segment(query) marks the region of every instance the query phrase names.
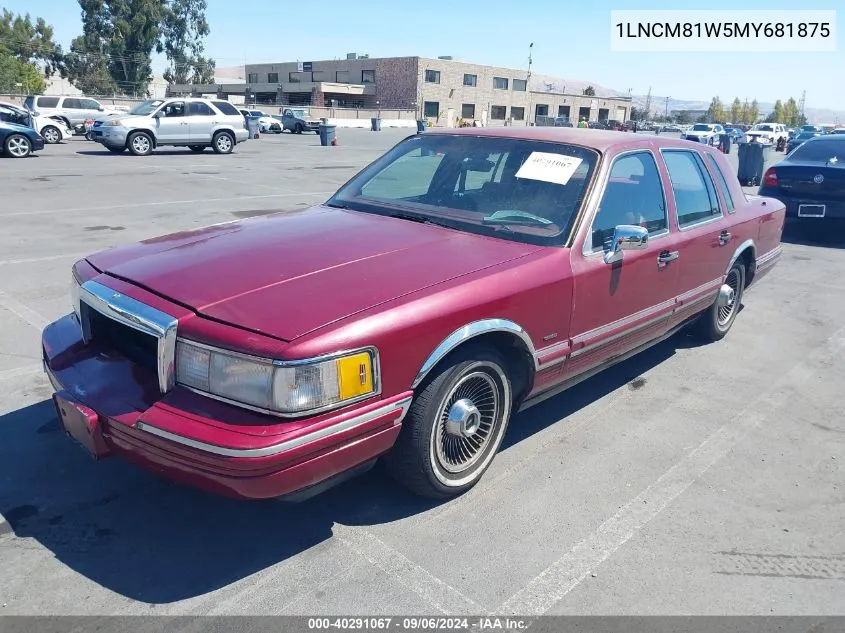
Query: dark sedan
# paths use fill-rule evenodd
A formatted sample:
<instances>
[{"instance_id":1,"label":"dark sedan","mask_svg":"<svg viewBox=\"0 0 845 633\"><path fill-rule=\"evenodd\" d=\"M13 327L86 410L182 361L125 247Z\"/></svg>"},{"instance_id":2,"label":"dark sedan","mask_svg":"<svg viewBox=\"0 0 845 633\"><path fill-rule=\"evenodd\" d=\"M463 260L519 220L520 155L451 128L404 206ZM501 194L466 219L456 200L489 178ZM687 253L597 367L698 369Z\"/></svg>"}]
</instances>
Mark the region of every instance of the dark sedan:
<instances>
[{"instance_id":1,"label":"dark sedan","mask_svg":"<svg viewBox=\"0 0 845 633\"><path fill-rule=\"evenodd\" d=\"M32 128L16 124L4 122L0 122L0 148L2 148L2 153L13 158L24 158L30 155L34 151L43 150L45 142L39 133Z\"/></svg>"},{"instance_id":2,"label":"dark sedan","mask_svg":"<svg viewBox=\"0 0 845 633\"><path fill-rule=\"evenodd\" d=\"M845 220L845 135L822 135L807 140L784 160L766 171L759 195L778 199L786 205L788 218L800 218L804 221L819 221L823 219Z\"/></svg>"},{"instance_id":3,"label":"dark sedan","mask_svg":"<svg viewBox=\"0 0 845 633\"><path fill-rule=\"evenodd\" d=\"M786 150L787 154L791 153L805 142L811 139L823 135L819 132L807 131L801 131L788 141Z\"/></svg>"}]
</instances>

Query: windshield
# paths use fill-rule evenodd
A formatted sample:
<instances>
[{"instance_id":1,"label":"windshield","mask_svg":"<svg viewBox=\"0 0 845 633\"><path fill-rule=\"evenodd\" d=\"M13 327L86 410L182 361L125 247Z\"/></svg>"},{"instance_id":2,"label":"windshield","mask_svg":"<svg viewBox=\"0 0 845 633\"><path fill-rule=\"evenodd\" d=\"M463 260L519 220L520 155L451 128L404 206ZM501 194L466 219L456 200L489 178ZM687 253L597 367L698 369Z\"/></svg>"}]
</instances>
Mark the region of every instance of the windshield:
<instances>
[{"instance_id":1,"label":"windshield","mask_svg":"<svg viewBox=\"0 0 845 633\"><path fill-rule=\"evenodd\" d=\"M266 115L261 111L255 110L254 110L252 111L250 111L250 115L254 117L262 117Z\"/></svg>"},{"instance_id":2,"label":"windshield","mask_svg":"<svg viewBox=\"0 0 845 633\"><path fill-rule=\"evenodd\" d=\"M294 110L290 110L291 115L298 118L305 118L309 116L309 111L304 109L292 109Z\"/></svg>"},{"instance_id":3,"label":"windshield","mask_svg":"<svg viewBox=\"0 0 845 633\"><path fill-rule=\"evenodd\" d=\"M752 130L761 131L770 131L768 132L774 131L774 126L770 125L762 124L758 124L753 127Z\"/></svg>"},{"instance_id":4,"label":"windshield","mask_svg":"<svg viewBox=\"0 0 845 633\"><path fill-rule=\"evenodd\" d=\"M711 127L710 125L704 124L697 124L693 126L692 130L695 131L710 131Z\"/></svg>"},{"instance_id":5,"label":"windshield","mask_svg":"<svg viewBox=\"0 0 845 633\"><path fill-rule=\"evenodd\" d=\"M816 137L817 140L808 141L799 146L790 156L790 161L801 161L826 163L833 159L834 164L840 163L845 165L845 142L834 140L827 140L822 137Z\"/></svg>"},{"instance_id":6,"label":"windshield","mask_svg":"<svg viewBox=\"0 0 845 633\"><path fill-rule=\"evenodd\" d=\"M510 138L439 135L415 135L402 142L351 180L329 201L329 205L366 212L443 225L459 230L537 244L558 244L568 235L579 211L598 158L594 150L562 143L549 143Z\"/></svg>"},{"instance_id":7,"label":"windshield","mask_svg":"<svg viewBox=\"0 0 845 633\"><path fill-rule=\"evenodd\" d=\"M142 102L129 112L129 114L142 116L151 114L160 106L164 103L163 100L148 100Z\"/></svg>"}]
</instances>

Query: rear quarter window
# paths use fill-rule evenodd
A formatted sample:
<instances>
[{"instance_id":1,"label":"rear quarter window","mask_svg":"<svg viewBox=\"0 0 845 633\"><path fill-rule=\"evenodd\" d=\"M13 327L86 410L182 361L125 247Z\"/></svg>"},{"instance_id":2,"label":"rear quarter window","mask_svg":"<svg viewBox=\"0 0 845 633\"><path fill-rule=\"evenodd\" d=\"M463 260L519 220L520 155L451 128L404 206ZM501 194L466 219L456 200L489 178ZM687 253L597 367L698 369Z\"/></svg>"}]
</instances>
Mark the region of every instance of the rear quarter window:
<instances>
[{"instance_id":1,"label":"rear quarter window","mask_svg":"<svg viewBox=\"0 0 845 633\"><path fill-rule=\"evenodd\" d=\"M707 153L706 158L711 168L711 170L715 175L715 179L716 183L723 195L727 209L729 213L734 213L735 209L735 205L730 193L729 187L725 175L713 155Z\"/></svg>"},{"instance_id":2,"label":"rear quarter window","mask_svg":"<svg viewBox=\"0 0 845 633\"><path fill-rule=\"evenodd\" d=\"M213 104L222 114L227 115L233 115L240 116L241 112L230 103L225 101L214 101Z\"/></svg>"},{"instance_id":3,"label":"rear quarter window","mask_svg":"<svg viewBox=\"0 0 845 633\"><path fill-rule=\"evenodd\" d=\"M37 107L48 108L54 108L58 106L59 101L59 97L37 97Z\"/></svg>"}]
</instances>

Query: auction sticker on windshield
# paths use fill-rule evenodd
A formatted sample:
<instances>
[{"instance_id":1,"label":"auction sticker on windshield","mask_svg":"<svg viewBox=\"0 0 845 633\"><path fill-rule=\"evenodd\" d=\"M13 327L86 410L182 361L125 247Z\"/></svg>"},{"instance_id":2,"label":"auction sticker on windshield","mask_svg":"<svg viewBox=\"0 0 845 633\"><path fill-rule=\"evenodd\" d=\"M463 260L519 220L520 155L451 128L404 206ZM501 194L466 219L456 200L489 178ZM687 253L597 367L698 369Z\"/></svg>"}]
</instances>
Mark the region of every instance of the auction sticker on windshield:
<instances>
[{"instance_id":1,"label":"auction sticker on windshield","mask_svg":"<svg viewBox=\"0 0 845 633\"><path fill-rule=\"evenodd\" d=\"M578 167L584 161L580 158L559 154L540 152L533 152L522 165L515 175L518 178L533 179L563 185L567 184Z\"/></svg>"}]
</instances>

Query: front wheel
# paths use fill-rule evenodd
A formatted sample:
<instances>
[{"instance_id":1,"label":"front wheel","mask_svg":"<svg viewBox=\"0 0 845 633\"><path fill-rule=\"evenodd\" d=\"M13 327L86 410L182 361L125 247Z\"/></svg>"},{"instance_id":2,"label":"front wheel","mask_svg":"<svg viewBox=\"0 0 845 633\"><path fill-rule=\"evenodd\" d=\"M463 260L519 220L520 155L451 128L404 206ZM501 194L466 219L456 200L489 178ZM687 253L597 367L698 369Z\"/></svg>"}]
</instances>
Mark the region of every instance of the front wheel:
<instances>
[{"instance_id":1,"label":"front wheel","mask_svg":"<svg viewBox=\"0 0 845 633\"><path fill-rule=\"evenodd\" d=\"M297 124L294 129L294 133L299 134L301 134L303 130L303 128L301 124Z\"/></svg>"},{"instance_id":2,"label":"front wheel","mask_svg":"<svg viewBox=\"0 0 845 633\"><path fill-rule=\"evenodd\" d=\"M502 441L512 409L512 390L504 359L493 350L481 347L472 347L455 355L451 363L443 366L414 399L395 445L385 459L388 470L399 483L418 495L431 498L446 498L459 495L475 485L491 463Z\"/></svg>"},{"instance_id":3,"label":"front wheel","mask_svg":"<svg viewBox=\"0 0 845 633\"><path fill-rule=\"evenodd\" d=\"M13 134L6 138L5 146L5 150L8 155L14 158L24 158L30 155L31 151L31 144L29 140L26 136L19 134Z\"/></svg>"},{"instance_id":4,"label":"front wheel","mask_svg":"<svg viewBox=\"0 0 845 633\"><path fill-rule=\"evenodd\" d=\"M701 340L708 342L715 342L725 337L732 326L739 311L745 285L746 271L743 260L739 258L731 267L719 292L716 301L699 318L695 323L693 333Z\"/></svg>"},{"instance_id":5,"label":"front wheel","mask_svg":"<svg viewBox=\"0 0 845 633\"><path fill-rule=\"evenodd\" d=\"M215 134L212 140L212 146L215 152L219 154L228 154L232 152L235 144L233 137L228 132L220 132Z\"/></svg>"},{"instance_id":6,"label":"front wheel","mask_svg":"<svg viewBox=\"0 0 845 633\"><path fill-rule=\"evenodd\" d=\"M135 132L129 136L127 143L130 153L136 156L147 156L153 151L153 142L151 137L145 132Z\"/></svg>"},{"instance_id":7,"label":"front wheel","mask_svg":"<svg viewBox=\"0 0 845 633\"><path fill-rule=\"evenodd\" d=\"M43 127L40 133L44 139L47 144L55 144L60 142L62 138L61 133L57 127L50 125L46 125L48 126Z\"/></svg>"}]
</instances>

